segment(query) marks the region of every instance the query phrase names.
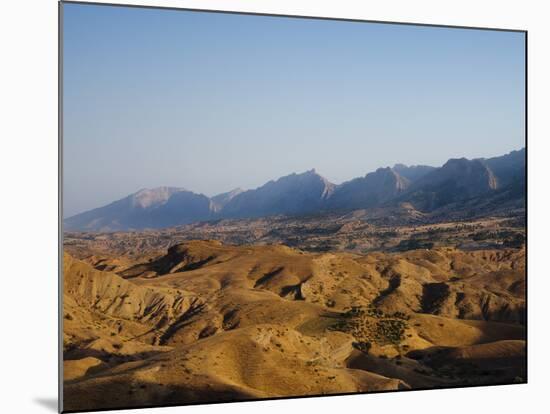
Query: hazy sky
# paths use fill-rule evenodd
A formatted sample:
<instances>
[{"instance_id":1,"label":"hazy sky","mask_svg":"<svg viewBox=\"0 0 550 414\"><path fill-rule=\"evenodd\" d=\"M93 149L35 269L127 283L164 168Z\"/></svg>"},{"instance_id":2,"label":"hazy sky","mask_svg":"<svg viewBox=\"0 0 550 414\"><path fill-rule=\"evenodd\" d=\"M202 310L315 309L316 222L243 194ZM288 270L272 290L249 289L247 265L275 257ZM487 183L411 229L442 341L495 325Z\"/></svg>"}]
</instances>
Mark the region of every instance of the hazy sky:
<instances>
[{"instance_id":1,"label":"hazy sky","mask_svg":"<svg viewBox=\"0 0 550 414\"><path fill-rule=\"evenodd\" d=\"M64 4L64 213L66 217L123 197L142 188L166 185L184 187L210 196L236 187L255 188L273 178L313 168L336 184L394 163L440 165L452 157L485 157L503 154L524 146L524 35L520 33L269 17L86 5Z\"/></svg>"}]
</instances>

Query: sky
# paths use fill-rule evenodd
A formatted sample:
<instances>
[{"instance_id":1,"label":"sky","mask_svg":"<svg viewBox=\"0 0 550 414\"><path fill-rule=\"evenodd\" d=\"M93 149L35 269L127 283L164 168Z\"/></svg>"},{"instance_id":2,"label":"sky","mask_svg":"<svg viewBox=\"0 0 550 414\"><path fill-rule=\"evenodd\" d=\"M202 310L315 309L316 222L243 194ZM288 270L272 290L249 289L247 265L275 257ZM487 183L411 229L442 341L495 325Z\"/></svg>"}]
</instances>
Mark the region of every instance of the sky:
<instances>
[{"instance_id":1,"label":"sky","mask_svg":"<svg viewBox=\"0 0 550 414\"><path fill-rule=\"evenodd\" d=\"M107 204L146 187L175 186L210 196L239 187L249 190L281 176L313 169L336 184L397 163L441 166L448 158L498 156L524 147L525 109L524 33L356 22L73 4L65 4L63 24L63 167L64 217Z\"/></svg>"}]
</instances>

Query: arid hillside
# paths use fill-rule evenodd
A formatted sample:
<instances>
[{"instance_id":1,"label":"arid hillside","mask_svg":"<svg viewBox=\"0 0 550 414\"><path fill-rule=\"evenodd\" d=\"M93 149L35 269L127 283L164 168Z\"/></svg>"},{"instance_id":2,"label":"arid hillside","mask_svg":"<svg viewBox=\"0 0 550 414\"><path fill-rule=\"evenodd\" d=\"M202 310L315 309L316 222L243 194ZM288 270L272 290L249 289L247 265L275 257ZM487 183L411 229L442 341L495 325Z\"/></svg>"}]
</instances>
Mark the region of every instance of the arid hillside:
<instances>
[{"instance_id":1,"label":"arid hillside","mask_svg":"<svg viewBox=\"0 0 550 414\"><path fill-rule=\"evenodd\" d=\"M114 254L94 243L67 246L64 262L64 380L66 410L237 400L271 397L361 392L525 381L525 252L522 247L467 251L451 247L361 254L349 252L309 252L281 245L230 245L210 240L194 240L174 244L165 251L156 246Z\"/></svg>"}]
</instances>

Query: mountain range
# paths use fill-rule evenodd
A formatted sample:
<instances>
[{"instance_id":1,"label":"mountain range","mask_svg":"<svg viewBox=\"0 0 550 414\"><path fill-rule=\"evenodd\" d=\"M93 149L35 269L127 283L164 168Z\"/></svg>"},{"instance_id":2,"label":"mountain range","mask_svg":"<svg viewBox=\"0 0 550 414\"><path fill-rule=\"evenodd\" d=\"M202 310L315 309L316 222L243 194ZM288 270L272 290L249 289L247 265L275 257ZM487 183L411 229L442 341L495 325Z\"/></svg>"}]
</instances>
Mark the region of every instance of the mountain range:
<instances>
[{"instance_id":1,"label":"mountain range","mask_svg":"<svg viewBox=\"0 0 550 414\"><path fill-rule=\"evenodd\" d=\"M302 215L332 212L342 212L408 203L419 211L430 212L451 207L458 209L476 205L492 206L523 206L525 198L525 175L526 153L524 148L505 155L486 159L450 159L441 167L397 165L380 169L336 186L313 169L300 174L294 173L269 182L258 188L245 191L239 188L212 197L175 187L162 187L142 190L109 204L65 219L64 226L66 230L103 231L135 230L168 227L200 221L228 218L253 218L277 215Z\"/></svg>"}]
</instances>

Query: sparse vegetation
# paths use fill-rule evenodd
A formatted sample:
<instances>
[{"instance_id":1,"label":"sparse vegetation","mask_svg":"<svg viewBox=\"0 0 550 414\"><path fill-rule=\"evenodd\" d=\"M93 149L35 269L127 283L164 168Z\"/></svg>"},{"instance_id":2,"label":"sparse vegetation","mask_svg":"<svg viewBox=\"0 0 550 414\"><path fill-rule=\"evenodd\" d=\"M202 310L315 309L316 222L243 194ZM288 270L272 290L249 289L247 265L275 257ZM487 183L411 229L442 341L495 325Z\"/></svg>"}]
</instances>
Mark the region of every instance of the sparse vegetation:
<instances>
[{"instance_id":1,"label":"sparse vegetation","mask_svg":"<svg viewBox=\"0 0 550 414\"><path fill-rule=\"evenodd\" d=\"M353 346L360 347L366 347L368 343L369 350L373 342L383 345L388 344L399 345L404 339L405 328L407 328L406 315L398 311L397 316L386 316L383 312L371 305L367 308L353 307L348 311L342 314L342 318L337 323L330 327L331 329L349 333L353 335L358 341Z\"/></svg>"}]
</instances>

